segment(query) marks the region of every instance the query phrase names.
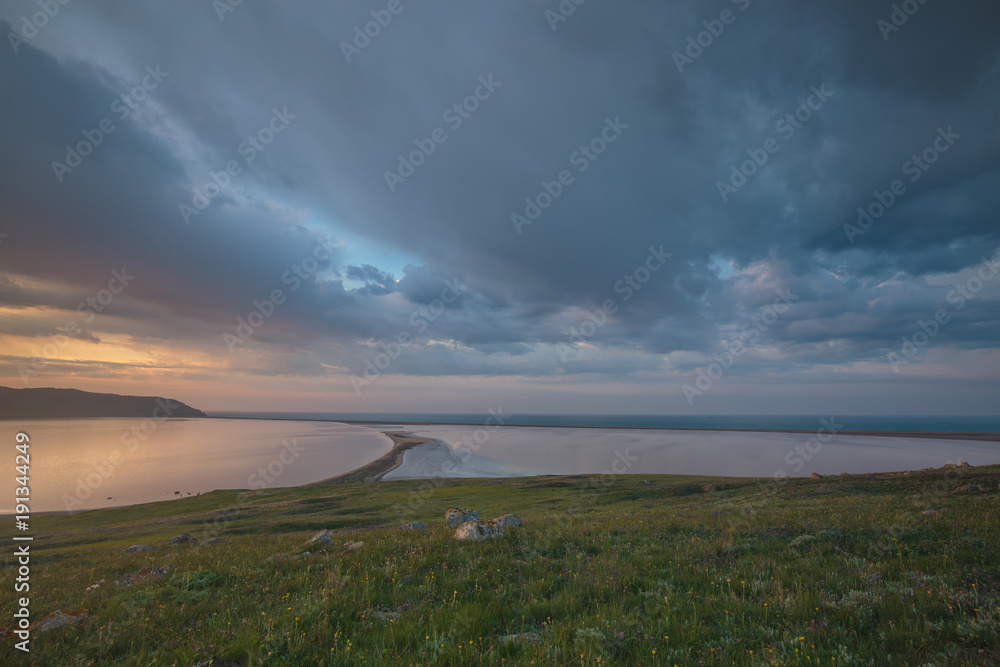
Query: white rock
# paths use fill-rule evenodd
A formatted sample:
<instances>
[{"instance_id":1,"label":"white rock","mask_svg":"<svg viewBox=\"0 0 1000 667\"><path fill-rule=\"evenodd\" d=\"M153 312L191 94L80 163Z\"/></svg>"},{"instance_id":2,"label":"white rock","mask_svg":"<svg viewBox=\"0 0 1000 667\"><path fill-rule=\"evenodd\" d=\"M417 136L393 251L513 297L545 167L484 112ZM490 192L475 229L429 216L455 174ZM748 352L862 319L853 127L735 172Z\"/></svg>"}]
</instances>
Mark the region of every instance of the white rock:
<instances>
[{"instance_id":1,"label":"white rock","mask_svg":"<svg viewBox=\"0 0 1000 667\"><path fill-rule=\"evenodd\" d=\"M446 522L449 528L455 528L466 522L473 521L477 521L480 517L477 512L461 508L453 508L446 511L445 516Z\"/></svg>"},{"instance_id":2,"label":"white rock","mask_svg":"<svg viewBox=\"0 0 1000 667\"><path fill-rule=\"evenodd\" d=\"M328 529L324 529L311 538L307 543L309 544L326 545L333 545L334 543L333 535Z\"/></svg>"},{"instance_id":3,"label":"white rock","mask_svg":"<svg viewBox=\"0 0 1000 667\"><path fill-rule=\"evenodd\" d=\"M498 524L495 520L489 520L485 521L471 521L461 524L456 530L454 537L461 540L474 540L479 541L504 535L503 527Z\"/></svg>"},{"instance_id":4,"label":"white rock","mask_svg":"<svg viewBox=\"0 0 1000 667\"><path fill-rule=\"evenodd\" d=\"M517 516L511 513L507 513L494 520L498 526L502 528L511 527L518 527L522 525L521 519Z\"/></svg>"},{"instance_id":5,"label":"white rock","mask_svg":"<svg viewBox=\"0 0 1000 667\"><path fill-rule=\"evenodd\" d=\"M421 522L412 522L401 525L401 529L406 530L421 530L427 528L425 524Z\"/></svg>"}]
</instances>

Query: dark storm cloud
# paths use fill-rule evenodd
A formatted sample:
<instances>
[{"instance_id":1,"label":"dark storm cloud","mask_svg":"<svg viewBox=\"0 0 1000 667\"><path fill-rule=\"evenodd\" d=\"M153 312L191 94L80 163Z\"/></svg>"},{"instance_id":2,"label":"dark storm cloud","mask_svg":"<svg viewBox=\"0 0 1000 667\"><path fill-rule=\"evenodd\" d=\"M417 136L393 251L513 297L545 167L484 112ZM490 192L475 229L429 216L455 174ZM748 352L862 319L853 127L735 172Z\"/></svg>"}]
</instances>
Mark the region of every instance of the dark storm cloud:
<instances>
[{"instance_id":1,"label":"dark storm cloud","mask_svg":"<svg viewBox=\"0 0 1000 667\"><path fill-rule=\"evenodd\" d=\"M377 266L339 247L253 338L254 345L314 350L284 357L291 373L310 374L322 363L357 369L367 351L355 342L393 339L454 280L467 286L417 340L442 342L403 356L390 372L421 374L629 373L666 368L662 355L713 352L783 288L799 295L792 309L758 337L755 351L776 350L790 369L879 358L946 302L952 285L932 282L975 266L1000 244L1000 8L990 1L927 2L886 40L877 23L891 15L891 4L857 0L829 4L745 1L704 3L586 3L553 30L544 12L558 2L439 6L410 4L347 63L340 43L351 41L374 7L358 2L257 7L244 3L220 20L209 5L165 6L156 2L68 7L34 44L0 54L0 83L17 92L0 107L0 153L5 229L24 251L2 254L4 271L99 288L111 269L128 265L138 276L128 298L159 308L159 336L215 341L275 287L290 291L284 276L342 229L409 257L405 269ZM170 73L138 113L118 126L80 167L58 183L50 163L108 114L111 101L157 64ZM995 285L958 310L937 344L961 348L994 347L997 316ZM570 359L545 348L563 343L609 298L618 311ZM177 211L234 159L242 170L188 225ZM898 179L907 189L853 244L844 228ZM781 147L723 202L718 187L770 138ZM736 18L679 72L674 58L725 9ZM949 128L961 137L914 181L902 169ZM239 147L268 124L276 109L295 116L250 163ZM626 300L621 286L660 245L673 256ZM526 216L542 192L553 200L519 233L511 215ZM815 98L817 89L830 92L801 124L780 123ZM399 164L430 141L434 150L409 172ZM671 363L682 371L699 363L697 354ZM750 374L764 368L748 361L732 372ZM600 155L582 150L596 139L604 142ZM345 290L339 276L364 286ZM555 187L563 170L573 179Z\"/></svg>"}]
</instances>

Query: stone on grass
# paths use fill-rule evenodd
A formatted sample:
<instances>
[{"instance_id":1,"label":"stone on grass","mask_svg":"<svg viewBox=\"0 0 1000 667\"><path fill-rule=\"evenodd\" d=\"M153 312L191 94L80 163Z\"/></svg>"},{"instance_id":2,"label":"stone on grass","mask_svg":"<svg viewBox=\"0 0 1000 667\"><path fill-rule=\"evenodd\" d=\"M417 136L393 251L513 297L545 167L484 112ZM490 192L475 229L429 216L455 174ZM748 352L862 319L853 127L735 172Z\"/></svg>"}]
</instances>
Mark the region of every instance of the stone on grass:
<instances>
[{"instance_id":1,"label":"stone on grass","mask_svg":"<svg viewBox=\"0 0 1000 667\"><path fill-rule=\"evenodd\" d=\"M193 667L243 667L242 663L237 661L224 659L213 656L204 660L194 663Z\"/></svg>"},{"instance_id":2,"label":"stone on grass","mask_svg":"<svg viewBox=\"0 0 1000 667\"><path fill-rule=\"evenodd\" d=\"M354 551L360 549L364 544L363 540L356 542L346 542L344 545L345 550L350 551Z\"/></svg>"},{"instance_id":3,"label":"stone on grass","mask_svg":"<svg viewBox=\"0 0 1000 667\"><path fill-rule=\"evenodd\" d=\"M478 520L480 517L478 512L461 508L453 508L446 511L445 516L446 522L449 528L455 528L467 522Z\"/></svg>"},{"instance_id":4,"label":"stone on grass","mask_svg":"<svg viewBox=\"0 0 1000 667\"><path fill-rule=\"evenodd\" d=\"M156 580L163 578L169 570L173 568L173 564L167 564L161 567L157 567L152 565L147 565L137 571L125 574L119 579L114 582L116 586L120 586L129 587Z\"/></svg>"},{"instance_id":5,"label":"stone on grass","mask_svg":"<svg viewBox=\"0 0 1000 667\"><path fill-rule=\"evenodd\" d=\"M212 538L201 543L201 546L211 546L224 544L228 542L228 540L224 538Z\"/></svg>"},{"instance_id":6,"label":"stone on grass","mask_svg":"<svg viewBox=\"0 0 1000 667\"><path fill-rule=\"evenodd\" d=\"M951 492L955 494L966 493L975 493L984 491L983 487L973 484L968 484L957 487Z\"/></svg>"},{"instance_id":7,"label":"stone on grass","mask_svg":"<svg viewBox=\"0 0 1000 667\"><path fill-rule=\"evenodd\" d=\"M460 540L471 540L480 541L504 535L503 527L497 525L495 520L489 520L485 521L469 521L464 523L457 527L454 537Z\"/></svg>"},{"instance_id":8,"label":"stone on grass","mask_svg":"<svg viewBox=\"0 0 1000 667\"><path fill-rule=\"evenodd\" d=\"M822 476L815 472L812 472L810 476L810 479L820 479L823 477Z\"/></svg>"},{"instance_id":9,"label":"stone on grass","mask_svg":"<svg viewBox=\"0 0 1000 667\"><path fill-rule=\"evenodd\" d=\"M427 528L425 524L421 522L411 522L402 525L400 529L407 530L422 530Z\"/></svg>"},{"instance_id":10,"label":"stone on grass","mask_svg":"<svg viewBox=\"0 0 1000 667\"><path fill-rule=\"evenodd\" d=\"M324 529L308 540L307 544L314 544L322 546L333 545L334 543L333 534L329 529Z\"/></svg>"},{"instance_id":11,"label":"stone on grass","mask_svg":"<svg viewBox=\"0 0 1000 667\"><path fill-rule=\"evenodd\" d=\"M198 539L186 533L182 533L173 537L168 540L167 545L170 546L175 546L181 544L194 543L198 543Z\"/></svg>"},{"instance_id":12,"label":"stone on grass","mask_svg":"<svg viewBox=\"0 0 1000 667\"><path fill-rule=\"evenodd\" d=\"M64 612L60 610L56 610L38 620L35 624L35 628L36 632L41 633L74 624L86 618L86 614L85 610L79 610Z\"/></svg>"},{"instance_id":13,"label":"stone on grass","mask_svg":"<svg viewBox=\"0 0 1000 667\"><path fill-rule=\"evenodd\" d=\"M500 640L502 644L507 644L513 642L536 642L541 640L540 636L536 633L532 632L521 633L501 636Z\"/></svg>"},{"instance_id":14,"label":"stone on grass","mask_svg":"<svg viewBox=\"0 0 1000 667\"><path fill-rule=\"evenodd\" d=\"M150 551L154 550L152 546L145 544L140 544L138 545L132 545L124 549L124 553L133 553Z\"/></svg>"},{"instance_id":15,"label":"stone on grass","mask_svg":"<svg viewBox=\"0 0 1000 667\"><path fill-rule=\"evenodd\" d=\"M521 519L517 516L511 513L507 513L495 519L496 524L502 528L513 527L518 527L522 525Z\"/></svg>"},{"instance_id":16,"label":"stone on grass","mask_svg":"<svg viewBox=\"0 0 1000 667\"><path fill-rule=\"evenodd\" d=\"M311 557L311 552L307 551L302 552L302 553L290 555L286 554L275 554L267 558L265 562L274 561L287 561L292 562Z\"/></svg>"}]
</instances>

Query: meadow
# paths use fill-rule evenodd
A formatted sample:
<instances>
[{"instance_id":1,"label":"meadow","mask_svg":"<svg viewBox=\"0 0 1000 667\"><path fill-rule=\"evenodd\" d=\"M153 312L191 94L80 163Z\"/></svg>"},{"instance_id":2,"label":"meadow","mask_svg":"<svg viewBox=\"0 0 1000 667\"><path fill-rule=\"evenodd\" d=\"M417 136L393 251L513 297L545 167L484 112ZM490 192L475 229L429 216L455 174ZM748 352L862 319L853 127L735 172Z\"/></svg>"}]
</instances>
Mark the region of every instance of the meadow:
<instances>
[{"instance_id":1,"label":"meadow","mask_svg":"<svg viewBox=\"0 0 1000 667\"><path fill-rule=\"evenodd\" d=\"M30 655L13 650L13 638L4 639L4 665L213 665L219 667L347 665L995 665L1000 659L1000 466L784 481L674 476L551 476L513 479L455 480L438 483L353 481L246 493L223 491L161 503L33 518L31 606L33 618L58 610L85 610L83 621L32 636ZM484 543L456 540L442 517L451 506L475 509L485 519L513 511L525 524ZM0 578L0 625L9 625L14 611L16 562L7 548ZM113 584L129 572L171 564L165 575L129 586ZM322 528L334 531L334 544L319 548L304 543ZM167 546L169 538L187 532L200 542ZM422 521L427 530L400 530L404 521ZM134 544L151 544L152 551L123 553ZM977 484L982 491L953 492Z\"/></svg>"}]
</instances>

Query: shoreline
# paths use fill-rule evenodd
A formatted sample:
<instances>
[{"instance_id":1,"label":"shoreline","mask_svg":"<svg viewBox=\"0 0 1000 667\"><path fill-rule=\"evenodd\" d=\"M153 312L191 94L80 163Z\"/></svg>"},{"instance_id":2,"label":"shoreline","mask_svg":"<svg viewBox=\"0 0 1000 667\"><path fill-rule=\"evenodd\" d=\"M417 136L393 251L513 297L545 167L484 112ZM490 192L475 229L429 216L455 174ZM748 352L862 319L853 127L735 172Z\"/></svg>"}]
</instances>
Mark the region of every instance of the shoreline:
<instances>
[{"instance_id":1,"label":"shoreline","mask_svg":"<svg viewBox=\"0 0 1000 667\"><path fill-rule=\"evenodd\" d=\"M703 431L710 432L814 434L825 429L740 428L736 427L671 427L657 426L534 424L501 424L500 428L590 429L656 431ZM184 416L175 419L217 419L336 423L372 427L376 426L401 427L463 426L473 428L481 427L481 423L439 421L429 422L398 421L390 420L345 420L310 418L297 418L293 419L263 416L216 416L208 414L200 417ZM1000 442L1000 432L984 431L923 431L877 430L845 430L836 430L835 435L879 437L895 437L988 442ZM31 420L92 419L127 419L133 417L45 417L23 418L0 417L0 422L11 422Z\"/></svg>"},{"instance_id":2,"label":"shoreline","mask_svg":"<svg viewBox=\"0 0 1000 667\"><path fill-rule=\"evenodd\" d=\"M431 438L412 436L403 431L383 431L382 433L390 438L394 444L393 448L387 453L375 460L351 471L315 482L299 485L295 488L320 486L335 483L355 481L372 482L380 481L384 475L399 467L403 461L403 456L405 452L420 445L439 442Z\"/></svg>"},{"instance_id":3,"label":"shoreline","mask_svg":"<svg viewBox=\"0 0 1000 667\"><path fill-rule=\"evenodd\" d=\"M617 430L670 431L697 431L751 433L782 433L815 434L818 429L778 429L756 428L630 426L563 425L554 424L502 424L500 428L594 429ZM991 442L1000 442L1000 432L911 431L837 430L834 435L881 437L902 437L949 440L961 440ZM312 418L288 419L249 416L241 417L210 417L208 419L237 419L275 421L294 421L339 423L371 427L376 426L403 427L461 426L477 428L483 425L478 423L454 422L432 422L352 420L337 420Z\"/></svg>"}]
</instances>

